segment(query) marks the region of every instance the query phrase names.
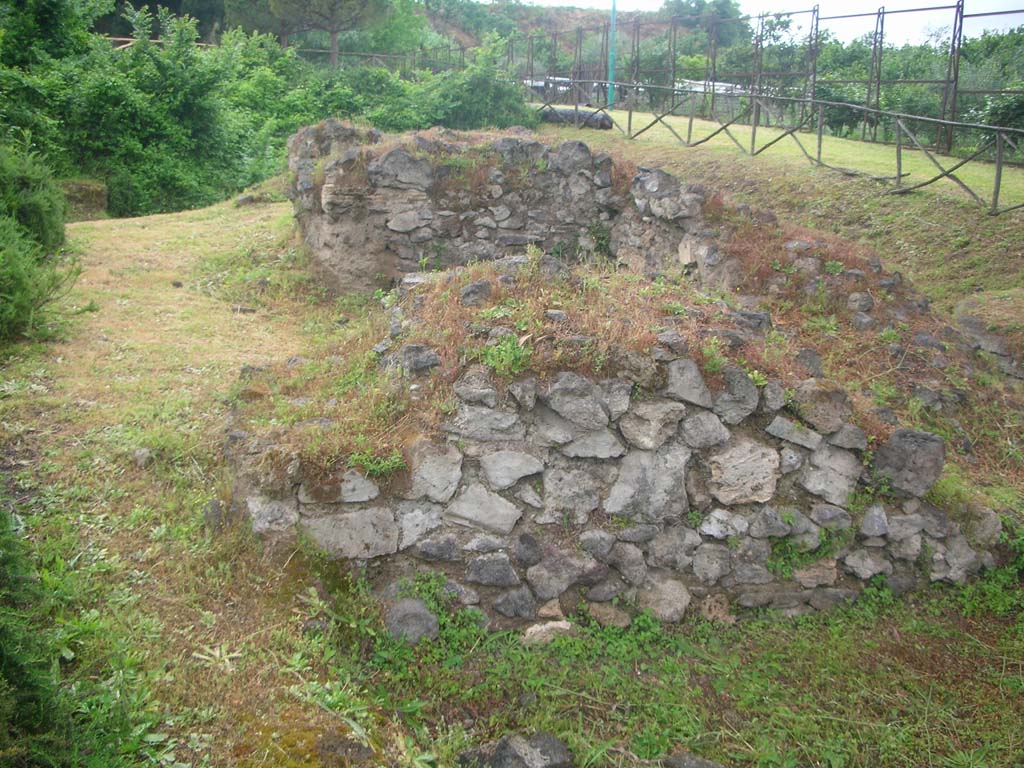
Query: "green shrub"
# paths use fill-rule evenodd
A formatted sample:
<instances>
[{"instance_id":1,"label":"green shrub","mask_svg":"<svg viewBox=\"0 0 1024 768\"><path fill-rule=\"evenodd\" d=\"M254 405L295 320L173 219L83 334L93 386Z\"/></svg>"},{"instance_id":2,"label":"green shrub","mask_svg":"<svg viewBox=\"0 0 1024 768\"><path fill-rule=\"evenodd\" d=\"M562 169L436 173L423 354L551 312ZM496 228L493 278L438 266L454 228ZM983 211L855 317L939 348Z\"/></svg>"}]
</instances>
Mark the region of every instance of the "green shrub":
<instances>
[{"instance_id":1,"label":"green shrub","mask_svg":"<svg viewBox=\"0 0 1024 768\"><path fill-rule=\"evenodd\" d=\"M64 197L49 168L40 161L37 155L24 146L0 144L0 215L14 220L30 238L49 252L55 249L64 242Z\"/></svg>"},{"instance_id":2,"label":"green shrub","mask_svg":"<svg viewBox=\"0 0 1024 768\"><path fill-rule=\"evenodd\" d=\"M77 270L73 268L66 271L59 271L43 257L40 247L26 233L13 217L0 216L0 342L7 342L21 335L32 335L41 327L42 311L77 275Z\"/></svg>"},{"instance_id":3,"label":"green shrub","mask_svg":"<svg viewBox=\"0 0 1024 768\"><path fill-rule=\"evenodd\" d=\"M46 730L53 706L55 691L49 671L49 661L43 644L28 618L31 608L43 599L23 542L13 529L11 513L0 508L0 764L18 765L23 756L25 740Z\"/></svg>"}]
</instances>

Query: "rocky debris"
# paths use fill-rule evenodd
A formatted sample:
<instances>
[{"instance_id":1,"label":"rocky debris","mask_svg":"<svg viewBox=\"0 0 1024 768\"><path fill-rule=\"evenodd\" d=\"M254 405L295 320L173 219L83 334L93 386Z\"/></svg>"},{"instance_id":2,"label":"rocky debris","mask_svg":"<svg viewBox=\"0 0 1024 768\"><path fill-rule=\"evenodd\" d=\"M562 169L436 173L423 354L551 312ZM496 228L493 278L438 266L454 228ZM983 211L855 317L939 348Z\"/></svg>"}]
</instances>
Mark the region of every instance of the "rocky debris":
<instances>
[{"instance_id":1,"label":"rocky debris","mask_svg":"<svg viewBox=\"0 0 1024 768\"><path fill-rule=\"evenodd\" d=\"M462 479L462 455L454 445L440 446L425 440L417 443L410 452L411 480L409 489L404 496L409 499L427 498L433 502L446 503L453 497Z\"/></svg>"},{"instance_id":2,"label":"rocky debris","mask_svg":"<svg viewBox=\"0 0 1024 768\"><path fill-rule=\"evenodd\" d=\"M537 605L532 593L528 587L522 586L504 593L493 603L495 611L508 618L516 618L530 620L537 616Z\"/></svg>"},{"instance_id":3,"label":"rocky debris","mask_svg":"<svg viewBox=\"0 0 1024 768\"><path fill-rule=\"evenodd\" d=\"M536 378L530 377L513 382L508 385L508 392L520 407L524 410L529 411L533 409L536 402L538 386Z\"/></svg>"},{"instance_id":4,"label":"rocky debris","mask_svg":"<svg viewBox=\"0 0 1024 768\"><path fill-rule=\"evenodd\" d=\"M672 623L681 621L691 601L691 594L683 582L663 574L652 573L648 580L638 592L637 599L640 607L651 612L653 616L661 621Z\"/></svg>"},{"instance_id":5,"label":"rocky debris","mask_svg":"<svg viewBox=\"0 0 1024 768\"><path fill-rule=\"evenodd\" d=\"M679 752L663 760L661 764L664 768L728 768L722 764L705 759L688 752Z\"/></svg>"},{"instance_id":6,"label":"rocky debris","mask_svg":"<svg viewBox=\"0 0 1024 768\"><path fill-rule=\"evenodd\" d=\"M543 476L544 500L544 516L537 518L539 522L548 523L561 522L566 519L570 519L578 524L585 524L589 513L599 507L601 486L598 480L584 470L546 469Z\"/></svg>"},{"instance_id":7,"label":"rocky debris","mask_svg":"<svg viewBox=\"0 0 1024 768\"><path fill-rule=\"evenodd\" d=\"M964 528L964 532L971 543L982 549L992 549L999 541L1003 527L1001 518L994 510L984 507L975 506L970 509L970 518Z\"/></svg>"},{"instance_id":8,"label":"rocky debris","mask_svg":"<svg viewBox=\"0 0 1024 768\"><path fill-rule=\"evenodd\" d=\"M630 406L633 387L633 383L625 379L618 378L602 381L600 385L604 405L612 421L616 421L627 412Z\"/></svg>"},{"instance_id":9,"label":"rocky debris","mask_svg":"<svg viewBox=\"0 0 1024 768\"><path fill-rule=\"evenodd\" d=\"M708 460L711 476L709 487L710 492L720 503L728 505L770 501L775 492L778 477L779 455L776 451L749 438L737 438L710 456Z\"/></svg>"},{"instance_id":10,"label":"rocky debris","mask_svg":"<svg viewBox=\"0 0 1024 768\"><path fill-rule=\"evenodd\" d=\"M663 399L652 399L635 402L627 413L619 419L619 428L626 440L634 446L643 450L654 450L661 447L675 432L681 419L686 411L686 407L679 402Z\"/></svg>"},{"instance_id":11,"label":"rocky debris","mask_svg":"<svg viewBox=\"0 0 1024 768\"><path fill-rule=\"evenodd\" d=\"M333 558L367 559L395 553L398 549L400 530L391 510L381 507L364 509L319 517L303 517L299 522L300 527L310 539Z\"/></svg>"},{"instance_id":12,"label":"rocky debris","mask_svg":"<svg viewBox=\"0 0 1024 768\"><path fill-rule=\"evenodd\" d=\"M746 533L749 527L749 521L741 515L722 509L715 509L706 517L698 529L700 535L715 539L722 540L731 539Z\"/></svg>"},{"instance_id":13,"label":"rocky debris","mask_svg":"<svg viewBox=\"0 0 1024 768\"><path fill-rule=\"evenodd\" d=\"M884 554L876 549L861 548L849 553L843 560L845 566L861 580L867 580L879 574L890 574L893 570L892 564Z\"/></svg>"},{"instance_id":14,"label":"rocky debris","mask_svg":"<svg viewBox=\"0 0 1024 768\"><path fill-rule=\"evenodd\" d=\"M616 541L615 536L605 531L593 529L582 532L579 537L580 545L583 550L600 559L604 559L608 557Z\"/></svg>"},{"instance_id":15,"label":"rocky debris","mask_svg":"<svg viewBox=\"0 0 1024 768\"><path fill-rule=\"evenodd\" d=\"M560 636L572 635L576 634L576 626L565 620L554 620L529 626L524 633L522 639L523 644L527 646L542 645L548 644Z\"/></svg>"},{"instance_id":16,"label":"rocky debris","mask_svg":"<svg viewBox=\"0 0 1024 768\"><path fill-rule=\"evenodd\" d=\"M400 550L406 549L417 543L424 536L440 527L443 520L442 516L443 508L439 505L428 502L410 501L402 501L396 505L396 516L400 527L399 546Z\"/></svg>"},{"instance_id":17,"label":"rocky debris","mask_svg":"<svg viewBox=\"0 0 1024 768\"><path fill-rule=\"evenodd\" d=\"M457 763L460 768L573 768L573 758L565 745L552 735L545 732L538 732L528 738L516 733L506 735L497 742L462 752L457 759Z\"/></svg>"},{"instance_id":18,"label":"rocky debris","mask_svg":"<svg viewBox=\"0 0 1024 768\"><path fill-rule=\"evenodd\" d=\"M495 587L514 587L521 583L518 575L513 567L507 554L503 553L491 553L477 557L469 561L466 570L466 580L472 583Z\"/></svg>"},{"instance_id":19,"label":"rocky debris","mask_svg":"<svg viewBox=\"0 0 1024 768\"><path fill-rule=\"evenodd\" d=\"M258 493L248 496L244 501L244 505L247 516L254 532L258 534L271 534L285 532L293 528L299 519L299 513L297 500L284 500L271 498Z\"/></svg>"},{"instance_id":20,"label":"rocky debris","mask_svg":"<svg viewBox=\"0 0 1024 768\"><path fill-rule=\"evenodd\" d=\"M154 462L154 457L151 451L146 448L136 448L133 452L133 461L137 469L148 469Z\"/></svg>"},{"instance_id":21,"label":"rocky debris","mask_svg":"<svg viewBox=\"0 0 1024 768\"><path fill-rule=\"evenodd\" d=\"M497 405L497 392L489 371L484 366L474 365L469 368L455 383L453 387L455 393L463 402L482 405L494 409Z\"/></svg>"},{"instance_id":22,"label":"rocky debris","mask_svg":"<svg viewBox=\"0 0 1024 768\"><path fill-rule=\"evenodd\" d=\"M940 476L944 464L945 446L941 438L934 434L907 429L898 429L875 453L874 470L877 476L889 478L893 490L917 497L923 496Z\"/></svg>"},{"instance_id":23,"label":"rocky debris","mask_svg":"<svg viewBox=\"0 0 1024 768\"><path fill-rule=\"evenodd\" d=\"M871 538L886 536L889 532L888 518L884 507L880 504L874 504L866 511L859 530L860 537Z\"/></svg>"},{"instance_id":24,"label":"rocky debris","mask_svg":"<svg viewBox=\"0 0 1024 768\"><path fill-rule=\"evenodd\" d=\"M463 305L472 306L478 306L484 303L491 298L493 290L491 283L488 281L477 281L467 284L460 292L460 301Z\"/></svg>"},{"instance_id":25,"label":"rocky debris","mask_svg":"<svg viewBox=\"0 0 1024 768\"><path fill-rule=\"evenodd\" d=\"M867 437L861 428L848 424L845 424L834 434L829 439L830 444L840 448L863 451L868 447Z\"/></svg>"},{"instance_id":26,"label":"rocky debris","mask_svg":"<svg viewBox=\"0 0 1024 768\"><path fill-rule=\"evenodd\" d=\"M829 504L816 504L812 509L810 515L811 520L823 528L833 531L843 530L852 526L852 519L849 513L840 507Z\"/></svg>"},{"instance_id":27,"label":"rocky debris","mask_svg":"<svg viewBox=\"0 0 1024 768\"><path fill-rule=\"evenodd\" d=\"M439 365L441 361L439 356L435 350L420 344L405 344L399 349L398 356L399 365L406 374L413 376L424 373L430 369Z\"/></svg>"},{"instance_id":28,"label":"rocky debris","mask_svg":"<svg viewBox=\"0 0 1024 768\"><path fill-rule=\"evenodd\" d=\"M352 468L339 477L334 476L319 480L307 479L298 487L298 501L303 504L357 503L373 500L379 496L378 485Z\"/></svg>"},{"instance_id":29,"label":"rocky debris","mask_svg":"<svg viewBox=\"0 0 1024 768\"><path fill-rule=\"evenodd\" d=\"M711 394L696 363L689 359L681 359L670 362L667 367L668 382L664 392L666 396L705 408L711 408L713 404Z\"/></svg>"},{"instance_id":30,"label":"rocky debris","mask_svg":"<svg viewBox=\"0 0 1024 768\"><path fill-rule=\"evenodd\" d=\"M731 569L731 553L727 546L719 544L711 544L705 543L697 547L692 558L692 572L703 585L713 585L721 578L727 575Z\"/></svg>"},{"instance_id":31,"label":"rocky debris","mask_svg":"<svg viewBox=\"0 0 1024 768\"><path fill-rule=\"evenodd\" d=\"M693 553L701 543L700 535L694 529L677 525L666 529L652 539L649 545L647 558L651 565L658 568L672 568L683 572L693 561Z\"/></svg>"},{"instance_id":32,"label":"rocky debris","mask_svg":"<svg viewBox=\"0 0 1024 768\"><path fill-rule=\"evenodd\" d=\"M541 600L549 600L558 597L571 587L580 584L595 584L607 575L607 568L589 556L582 553L571 553L559 550L555 550L536 565L529 568L526 573L527 580L535 595Z\"/></svg>"},{"instance_id":33,"label":"rocky debris","mask_svg":"<svg viewBox=\"0 0 1024 768\"><path fill-rule=\"evenodd\" d=\"M815 429L825 434L837 432L852 415L852 406L846 393L837 383L823 379L810 379L803 382L795 391L793 401L797 413Z\"/></svg>"},{"instance_id":34,"label":"rocky debris","mask_svg":"<svg viewBox=\"0 0 1024 768\"><path fill-rule=\"evenodd\" d=\"M823 586L830 586L836 583L839 576L835 559L826 558L794 571L793 579L802 586L806 588L813 588Z\"/></svg>"},{"instance_id":35,"label":"rocky debris","mask_svg":"<svg viewBox=\"0 0 1024 768\"><path fill-rule=\"evenodd\" d=\"M862 471L862 465L855 455L847 451L829 445L825 445L810 454L810 460L802 471L798 481L807 491L818 496L835 505L847 504Z\"/></svg>"},{"instance_id":36,"label":"rocky debris","mask_svg":"<svg viewBox=\"0 0 1024 768\"><path fill-rule=\"evenodd\" d=\"M668 443L656 452L633 449L621 461L617 479L609 491L603 505L604 512L612 515L657 520L684 514L689 507L685 483L686 467L692 452L686 447L675 443Z\"/></svg>"},{"instance_id":37,"label":"rocky debris","mask_svg":"<svg viewBox=\"0 0 1024 768\"><path fill-rule=\"evenodd\" d=\"M792 421L782 416L776 416L765 430L768 434L791 443L813 450L817 449L823 441L822 435L805 426Z\"/></svg>"},{"instance_id":38,"label":"rocky debris","mask_svg":"<svg viewBox=\"0 0 1024 768\"><path fill-rule=\"evenodd\" d=\"M636 546L630 543L620 541L614 545L606 558L606 562L617 569L628 583L639 586L644 583L647 573L647 565L642 551Z\"/></svg>"},{"instance_id":39,"label":"rocky debris","mask_svg":"<svg viewBox=\"0 0 1024 768\"><path fill-rule=\"evenodd\" d=\"M433 640L439 636L439 624L438 619L428 608L422 600L413 598L405 598L392 605L385 613L384 622L389 633L393 638L402 640L411 645L415 645L424 639Z\"/></svg>"},{"instance_id":40,"label":"rocky debris","mask_svg":"<svg viewBox=\"0 0 1024 768\"><path fill-rule=\"evenodd\" d=\"M587 610L591 617L602 627L609 627L626 628L631 625L632 620L631 616L627 612L616 607L606 602L592 602L587 604Z\"/></svg>"},{"instance_id":41,"label":"rocky debris","mask_svg":"<svg viewBox=\"0 0 1024 768\"><path fill-rule=\"evenodd\" d=\"M512 486L522 478L541 473L544 469L544 463L532 455L518 451L504 450L484 455L480 459L480 464L489 487L493 490L498 491L506 489Z\"/></svg>"},{"instance_id":42,"label":"rocky debris","mask_svg":"<svg viewBox=\"0 0 1024 768\"><path fill-rule=\"evenodd\" d=\"M727 365L723 372L725 383L725 390L714 400L713 411L727 424L736 425L756 410L759 402L759 391L743 368L733 365Z\"/></svg>"},{"instance_id":43,"label":"rocky debris","mask_svg":"<svg viewBox=\"0 0 1024 768\"><path fill-rule=\"evenodd\" d=\"M596 429L607 426L609 422L608 415L602 404L602 393L598 387L585 378L573 373L566 372L560 374L544 393L543 398L548 406L562 417L584 429Z\"/></svg>"},{"instance_id":44,"label":"rocky debris","mask_svg":"<svg viewBox=\"0 0 1024 768\"><path fill-rule=\"evenodd\" d=\"M783 520L781 515L775 508L765 505L754 515L749 524L749 534L753 537L761 539L766 538L779 538L788 536L792 529L791 525Z\"/></svg>"},{"instance_id":45,"label":"rocky debris","mask_svg":"<svg viewBox=\"0 0 1024 768\"><path fill-rule=\"evenodd\" d=\"M606 459L619 457L626 453L626 448L611 430L602 428L585 433L569 442L560 449L567 456L575 458L587 458Z\"/></svg>"},{"instance_id":46,"label":"rocky debris","mask_svg":"<svg viewBox=\"0 0 1024 768\"><path fill-rule=\"evenodd\" d=\"M525 435L525 430L517 414L512 412L465 404L460 406L455 418L443 426L445 430L466 439L484 442L490 442L522 440Z\"/></svg>"},{"instance_id":47,"label":"rocky debris","mask_svg":"<svg viewBox=\"0 0 1024 768\"><path fill-rule=\"evenodd\" d=\"M445 510L444 518L460 525L473 527L493 533L505 535L511 533L516 523L522 515L522 511L513 504L502 497L488 490L481 483L473 483L466 487L462 492Z\"/></svg>"},{"instance_id":48,"label":"rocky debris","mask_svg":"<svg viewBox=\"0 0 1024 768\"><path fill-rule=\"evenodd\" d=\"M683 420L680 430L680 434L687 445L691 448L697 450L713 447L727 441L730 437L730 432L722 423L720 419L714 413L707 411L700 411Z\"/></svg>"},{"instance_id":49,"label":"rocky debris","mask_svg":"<svg viewBox=\"0 0 1024 768\"><path fill-rule=\"evenodd\" d=\"M848 295L847 300L847 308L854 312L861 312L866 313L871 311L874 306L874 301L870 294L865 292L855 292Z\"/></svg>"},{"instance_id":50,"label":"rocky debris","mask_svg":"<svg viewBox=\"0 0 1024 768\"><path fill-rule=\"evenodd\" d=\"M401 148L391 150L382 156L371 161L367 169L367 174L370 180L380 186L401 189L411 189L425 192L432 186L434 179L434 170L429 160L415 158Z\"/></svg>"}]
</instances>

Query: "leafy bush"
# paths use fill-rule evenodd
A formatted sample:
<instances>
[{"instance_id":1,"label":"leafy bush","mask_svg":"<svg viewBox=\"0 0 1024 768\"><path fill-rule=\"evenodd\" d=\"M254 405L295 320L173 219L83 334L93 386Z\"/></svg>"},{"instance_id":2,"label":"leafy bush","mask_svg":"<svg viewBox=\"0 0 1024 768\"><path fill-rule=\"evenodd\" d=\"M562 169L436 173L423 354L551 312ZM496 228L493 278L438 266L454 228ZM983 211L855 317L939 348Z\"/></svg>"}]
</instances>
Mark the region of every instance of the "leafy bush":
<instances>
[{"instance_id":1,"label":"leafy bush","mask_svg":"<svg viewBox=\"0 0 1024 768\"><path fill-rule=\"evenodd\" d=\"M361 67L327 73L299 59L293 50L282 49L274 36L233 30L224 34L218 47L199 48L196 20L128 5L124 16L134 31L131 45L114 50L107 41L87 34L70 48L54 49L50 54L9 60L9 66L0 65L0 122L29 133L62 176L88 176L103 180L108 188L108 209L114 215L139 215L208 205L284 169L286 138L300 127L330 117L365 116L376 128L396 132L442 125L462 129L532 123L533 117L518 88L500 68L501 42L496 40L476 53L465 71L434 74L423 70L406 80L387 70ZM37 34L41 45L47 43L38 26L29 25L17 34ZM36 9L67 0L32 0ZM163 45L151 42L158 35Z\"/></svg>"},{"instance_id":2,"label":"leafy bush","mask_svg":"<svg viewBox=\"0 0 1024 768\"><path fill-rule=\"evenodd\" d=\"M14 766L24 751L24 740L45 731L51 716L55 693L51 678L48 674L49 662L39 637L26 616L30 607L40 601L42 596L23 543L13 529L11 513L0 508L0 763L12 758Z\"/></svg>"},{"instance_id":3,"label":"leafy bush","mask_svg":"<svg viewBox=\"0 0 1024 768\"><path fill-rule=\"evenodd\" d=\"M1024 89L1024 80L1012 84L1007 88L1019 91L1015 93L1000 94L987 97L984 106L973 112L970 116L975 121L995 126L1017 128L1024 128L1024 94L1019 92Z\"/></svg>"},{"instance_id":4,"label":"leafy bush","mask_svg":"<svg viewBox=\"0 0 1024 768\"><path fill-rule=\"evenodd\" d=\"M41 326L42 312L78 274L75 268L60 272L49 262L45 260L39 247L25 232L14 219L8 216L0 216L0 342L7 342L21 335L33 335Z\"/></svg>"},{"instance_id":5,"label":"leafy bush","mask_svg":"<svg viewBox=\"0 0 1024 768\"><path fill-rule=\"evenodd\" d=\"M43 248L50 251L62 244L64 239L64 198L48 167L41 162L36 154L21 146L0 144L0 216L11 218L34 240Z\"/></svg>"}]
</instances>

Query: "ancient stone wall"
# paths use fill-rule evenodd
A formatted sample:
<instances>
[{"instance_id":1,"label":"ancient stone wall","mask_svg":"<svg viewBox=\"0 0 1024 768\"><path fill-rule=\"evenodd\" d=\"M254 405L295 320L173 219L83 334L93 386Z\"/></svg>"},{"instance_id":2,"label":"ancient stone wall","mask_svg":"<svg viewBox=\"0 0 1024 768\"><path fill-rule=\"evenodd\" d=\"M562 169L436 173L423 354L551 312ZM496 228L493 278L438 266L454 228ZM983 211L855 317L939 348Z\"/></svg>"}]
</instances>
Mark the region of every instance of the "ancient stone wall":
<instances>
[{"instance_id":1,"label":"ancient stone wall","mask_svg":"<svg viewBox=\"0 0 1024 768\"><path fill-rule=\"evenodd\" d=\"M508 136L485 142L445 131L436 138L415 135L402 143L383 145L377 132L364 132L333 120L298 132L289 141L290 192L301 228L315 262L333 288L341 291L374 289L405 273L490 260L524 251L530 243L571 260L613 256L619 262L641 271L693 265L704 282L728 288L735 279L735 266L724 262L702 224L703 189L685 185L663 171L642 169L619 184L611 156L592 153L582 141L567 141L552 149L532 139Z\"/></svg>"},{"instance_id":2,"label":"ancient stone wall","mask_svg":"<svg viewBox=\"0 0 1024 768\"><path fill-rule=\"evenodd\" d=\"M815 377L802 382L757 381L733 363L708 380L678 333L667 331L647 355L635 353L607 379L593 380L569 370L497 383L487 367L464 367L453 388L458 408L437 433L422 436L406 453L408 476L383 485L353 469L325 470L305 464L281 433L232 433L228 450L235 474L234 501L258 533L275 536L302 534L333 557L358 563L391 607L388 617L396 632L414 635L437 629L420 602L399 599L398 584L422 570L441 571L460 602L481 607L496 627L555 620L584 600L599 621L625 621L621 606L645 608L664 621L678 621L696 600L710 616L765 606L791 615L823 609L856 597L871 579L883 579L897 594L929 581L960 583L990 564L1001 526L998 514L982 508L955 519L923 499L942 471L946 447L936 435L900 428L871 450L844 389L804 364ZM518 254L531 244L569 259L611 258L642 273L683 266L705 287L732 288L741 276L703 220L704 193L660 171L641 169L624 180L610 159L573 140L551 149L529 138L510 136L484 140L445 132L383 145L380 136L331 121L296 133L289 143L296 213L319 268L339 290L366 289L381 278L493 259L509 286L529 259ZM380 365L401 367L408 385L440 363L435 350L408 342L395 351L389 338L380 347ZM867 274L852 268L840 276L820 276L818 259L800 255L811 246L792 240L793 271L813 275L807 290L847 292L846 281L862 284ZM414 319L418 286L451 273L435 272L401 279L402 306L391 307L392 336L403 338ZM745 341L771 327L770 315L723 306L722 315L739 323L735 331L706 330ZM859 287L845 299L855 328L875 325L870 296ZM886 316L925 311L918 304L889 300ZM462 288L459 301L476 304L475 290L492 287L473 283ZM313 420L290 429L330 430L329 420ZM878 279L885 295L900 284L899 274ZM767 293L788 274L770 275Z\"/></svg>"},{"instance_id":3,"label":"ancient stone wall","mask_svg":"<svg viewBox=\"0 0 1024 768\"><path fill-rule=\"evenodd\" d=\"M962 582L989 564L999 528L998 516L956 522L921 498L938 477L944 462L944 443L934 435L901 428L874 452L870 479L865 472L865 433L848 422L852 411L844 390L827 380L810 379L797 386L789 401L778 382L757 387L741 367L726 366L720 387L710 388L693 359L662 349L642 385L629 376L596 381L565 371L543 382L526 376L499 390L486 368L470 367L453 387L460 403L439 437L421 440L409 453L411 471L406 483L388 493L353 468L323 475L266 438L240 438L231 450L238 475L236 498L260 533L301 531L332 556L366 564L368 575L385 596L394 596L394 584L422 569L441 570L462 603L479 606L498 625L543 620L586 600L595 613L608 613L613 599L651 610L660 620L679 621L695 598L744 609L770 607L791 615L826 608L856 597L870 579L882 578L898 593L930 581ZM882 498L866 499L864 480L889 490Z\"/></svg>"}]
</instances>

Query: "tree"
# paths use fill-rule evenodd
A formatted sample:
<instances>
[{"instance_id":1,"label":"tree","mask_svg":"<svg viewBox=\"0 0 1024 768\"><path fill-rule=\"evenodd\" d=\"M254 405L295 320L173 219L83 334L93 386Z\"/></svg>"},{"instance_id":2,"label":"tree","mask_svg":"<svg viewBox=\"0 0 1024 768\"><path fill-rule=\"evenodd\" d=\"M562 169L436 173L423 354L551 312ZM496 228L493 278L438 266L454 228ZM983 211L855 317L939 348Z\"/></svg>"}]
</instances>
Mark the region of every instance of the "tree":
<instances>
[{"instance_id":1,"label":"tree","mask_svg":"<svg viewBox=\"0 0 1024 768\"><path fill-rule=\"evenodd\" d=\"M301 30L299 20L293 17L276 15L271 8L269 0L224 0L225 25L230 29L239 27L249 33L255 32L270 33L277 37L282 47L287 47L291 35Z\"/></svg>"},{"instance_id":2,"label":"tree","mask_svg":"<svg viewBox=\"0 0 1024 768\"><path fill-rule=\"evenodd\" d=\"M319 30L328 33L330 37L330 65L332 69L338 66L338 39L341 32L355 29L368 23L383 13L387 7L387 0L269 0L270 8L275 15L284 19L290 18L299 21L307 28Z\"/></svg>"},{"instance_id":3,"label":"tree","mask_svg":"<svg viewBox=\"0 0 1024 768\"><path fill-rule=\"evenodd\" d=\"M16 3L0 2L0 66L25 67L46 57L58 58L83 52L89 45L88 31L94 20L110 10L113 5L112 0L25 0Z\"/></svg>"},{"instance_id":4,"label":"tree","mask_svg":"<svg viewBox=\"0 0 1024 768\"><path fill-rule=\"evenodd\" d=\"M689 22L705 30L709 36L713 31L717 47L728 46L752 38L749 22L741 21L744 17L737 0L664 0L662 12L669 16L679 17L684 23Z\"/></svg>"}]
</instances>

